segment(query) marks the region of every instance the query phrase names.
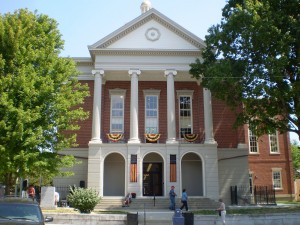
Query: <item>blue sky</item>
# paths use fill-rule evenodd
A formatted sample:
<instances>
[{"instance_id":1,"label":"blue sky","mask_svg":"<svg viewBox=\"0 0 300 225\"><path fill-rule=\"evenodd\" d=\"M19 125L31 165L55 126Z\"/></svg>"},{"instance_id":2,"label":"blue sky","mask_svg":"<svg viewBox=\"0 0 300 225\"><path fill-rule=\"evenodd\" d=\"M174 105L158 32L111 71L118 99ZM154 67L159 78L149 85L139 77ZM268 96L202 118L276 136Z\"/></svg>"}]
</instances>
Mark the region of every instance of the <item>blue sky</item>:
<instances>
[{"instance_id":1,"label":"blue sky","mask_svg":"<svg viewBox=\"0 0 300 225\"><path fill-rule=\"evenodd\" d=\"M115 30L139 16L141 13L140 6L143 0L59 0L0 0L0 13L13 12L18 9L23 8L27 8L32 11L36 10L40 13L45 14L56 20L59 24L59 29L65 42L65 49L61 56L81 57L90 56L86 46L93 44L104 37L108 35ZM159 11L166 16L199 37L203 39L207 33L208 28L213 25L220 22L222 13L222 9L225 5L225 0L190 0L186 1L180 0L151 0L152 7Z\"/></svg>"},{"instance_id":2,"label":"blue sky","mask_svg":"<svg viewBox=\"0 0 300 225\"><path fill-rule=\"evenodd\" d=\"M90 57L87 46L93 44L109 34L137 17L141 14L140 6L143 0L59 0L0 0L0 13L3 14L14 11L21 8L27 8L31 11L37 10L38 13L45 14L56 20L59 24L59 29L65 42L65 49L60 55L74 57ZM225 0L168 0L151 0L152 7L160 12L202 39L208 34L207 29L213 25L220 23L222 15L222 9L225 5ZM291 140L298 140L297 135L291 134Z\"/></svg>"}]
</instances>

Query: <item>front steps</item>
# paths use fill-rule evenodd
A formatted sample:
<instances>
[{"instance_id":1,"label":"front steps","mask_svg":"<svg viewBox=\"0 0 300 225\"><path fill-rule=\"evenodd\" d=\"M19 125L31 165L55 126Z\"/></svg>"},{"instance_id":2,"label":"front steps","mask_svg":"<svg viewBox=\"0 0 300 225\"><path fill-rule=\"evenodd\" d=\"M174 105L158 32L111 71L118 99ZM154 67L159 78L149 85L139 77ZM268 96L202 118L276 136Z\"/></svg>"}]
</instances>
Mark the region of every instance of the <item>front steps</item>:
<instances>
[{"instance_id":1,"label":"front steps","mask_svg":"<svg viewBox=\"0 0 300 225\"><path fill-rule=\"evenodd\" d=\"M130 209L136 209L140 210L147 209L168 209L169 207L169 198L161 197L156 197L154 201L154 197L141 197L143 198L138 198L132 199L132 203L130 205ZM219 204L215 201L211 199L203 197L189 197L188 203L189 209L189 210L206 209L216 209L218 205ZM117 197L103 197L100 202L96 207L95 209L102 210L119 210L123 208L124 209L122 206L124 199L125 198ZM182 205L180 201L180 198L176 198L176 208L178 208Z\"/></svg>"},{"instance_id":2,"label":"front steps","mask_svg":"<svg viewBox=\"0 0 300 225\"><path fill-rule=\"evenodd\" d=\"M122 208L123 200L124 202L124 197L102 197L99 204L95 207L95 209L106 210L114 210Z\"/></svg>"}]
</instances>

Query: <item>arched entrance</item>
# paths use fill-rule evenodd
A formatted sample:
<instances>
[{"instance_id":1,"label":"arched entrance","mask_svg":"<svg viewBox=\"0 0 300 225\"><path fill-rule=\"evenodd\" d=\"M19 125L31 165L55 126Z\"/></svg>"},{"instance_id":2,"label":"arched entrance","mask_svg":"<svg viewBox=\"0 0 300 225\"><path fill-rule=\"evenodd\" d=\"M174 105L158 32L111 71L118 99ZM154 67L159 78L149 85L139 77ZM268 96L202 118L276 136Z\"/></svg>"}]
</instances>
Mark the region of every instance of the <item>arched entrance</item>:
<instances>
[{"instance_id":1,"label":"arched entrance","mask_svg":"<svg viewBox=\"0 0 300 225\"><path fill-rule=\"evenodd\" d=\"M106 196L124 196L125 184L125 161L121 154L115 153L111 153L105 158L104 162L104 166L103 189L103 195Z\"/></svg>"},{"instance_id":2,"label":"arched entrance","mask_svg":"<svg viewBox=\"0 0 300 225\"><path fill-rule=\"evenodd\" d=\"M182 157L181 164L182 187L183 188L181 189L186 188L189 195L190 196L203 196L203 170L202 161L201 159L197 154L193 153L187 153Z\"/></svg>"},{"instance_id":3,"label":"arched entrance","mask_svg":"<svg viewBox=\"0 0 300 225\"><path fill-rule=\"evenodd\" d=\"M149 153L144 157L143 162L143 196L162 196L163 194L163 167L164 169L163 159L159 154L155 153Z\"/></svg>"}]
</instances>

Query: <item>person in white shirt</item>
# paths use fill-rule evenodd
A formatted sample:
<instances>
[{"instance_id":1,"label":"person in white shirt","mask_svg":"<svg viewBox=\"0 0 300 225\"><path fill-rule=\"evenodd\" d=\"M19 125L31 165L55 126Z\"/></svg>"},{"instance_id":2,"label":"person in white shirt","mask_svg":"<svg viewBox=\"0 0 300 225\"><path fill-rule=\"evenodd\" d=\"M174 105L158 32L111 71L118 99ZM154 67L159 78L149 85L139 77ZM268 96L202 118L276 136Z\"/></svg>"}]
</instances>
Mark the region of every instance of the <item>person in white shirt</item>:
<instances>
[{"instance_id":1,"label":"person in white shirt","mask_svg":"<svg viewBox=\"0 0 300 225\"><path fill-rule=\"evenodd\" d=\"M225 223L225 219L226 213L225 204L222 199L219 199L219 204L220 202L219 208L216 210L219 211L219 215L221 216L221 220L223 224L223 225L227 225Z\"/></svg>"},{"instance_id":2,"label":"person in white shirt","mask_svg":"<svg viewBox=\"0 0 300 225\"><path fill-rule=\"evenodd\" d=\"M59 193L57 192L54 193L55 206L57 206L57 205L59 201Z\"/></svg>"}]
</instances>

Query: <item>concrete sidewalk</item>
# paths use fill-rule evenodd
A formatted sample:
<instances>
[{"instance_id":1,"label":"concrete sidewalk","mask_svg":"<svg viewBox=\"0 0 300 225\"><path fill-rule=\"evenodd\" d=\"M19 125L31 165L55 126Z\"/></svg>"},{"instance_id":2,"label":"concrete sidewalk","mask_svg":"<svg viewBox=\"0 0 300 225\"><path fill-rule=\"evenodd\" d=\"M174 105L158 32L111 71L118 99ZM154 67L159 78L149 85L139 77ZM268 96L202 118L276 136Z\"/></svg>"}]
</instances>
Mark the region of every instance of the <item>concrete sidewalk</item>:
<instances>
[{"instance_id":1,"label":"concrete sidewalk","mask_svg":"<svg viewBox=\"0 0 300 225\"><path fill-rule=\"evenodd\" d=\"M63 224L82 225L82 224L89 225L95 225L99 224L104 225L127 225L127 214L94 214L96 213L88 214L54 214L46 213L44 214L55 217L53 223L46 223L53 225ZM300 225L300 212L298 213L265 214L259 215L226 215L226 225ZM135 214L138 213L138 225L173 225L173 220L174 212L167 210L132 210L128 209L127 212ZM220 218L217 214L215 215L194 215L194 219L193 224L188 225L222 225Z\"/></svg>"}]
</instances>

